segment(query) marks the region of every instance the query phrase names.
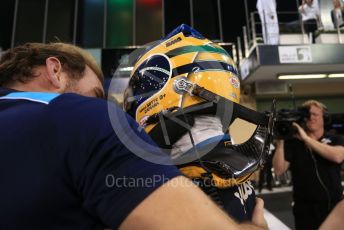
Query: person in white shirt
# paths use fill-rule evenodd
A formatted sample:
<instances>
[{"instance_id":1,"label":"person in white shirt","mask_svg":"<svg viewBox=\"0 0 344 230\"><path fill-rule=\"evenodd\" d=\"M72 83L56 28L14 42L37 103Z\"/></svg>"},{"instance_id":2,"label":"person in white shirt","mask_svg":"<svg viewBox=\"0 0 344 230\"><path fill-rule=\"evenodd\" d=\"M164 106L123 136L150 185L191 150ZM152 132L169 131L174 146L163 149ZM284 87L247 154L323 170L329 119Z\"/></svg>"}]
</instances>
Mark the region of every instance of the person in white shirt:
<instances>
[{"instance_id":1,"label":"person in white shirt","mask_svg":"<svg viewBox=\"0 0 344 230\"><path fill-rule=\"evenodd\" d=\"M320 23L320 15L318 6L315 4L313 0L303 0L301 5L299 7L299 12L300 12L305 33L312 36L312 41L314 44L315 40L315 32L318 28L318 24Z\"/></svg>"}]
</instances>

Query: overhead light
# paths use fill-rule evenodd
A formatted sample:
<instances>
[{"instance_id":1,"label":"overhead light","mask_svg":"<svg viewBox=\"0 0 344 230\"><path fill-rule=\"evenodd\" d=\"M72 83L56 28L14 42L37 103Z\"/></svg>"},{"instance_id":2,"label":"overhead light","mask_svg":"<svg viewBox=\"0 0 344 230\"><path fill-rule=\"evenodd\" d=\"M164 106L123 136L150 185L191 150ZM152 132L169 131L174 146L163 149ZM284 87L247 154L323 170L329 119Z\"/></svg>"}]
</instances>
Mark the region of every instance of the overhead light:
<instances>
[{"instance_id":1,"label":"overhead light","mask_svg":"<svg viewBox=\"0 0 344 230\"><path fill-rule=\"evenodd\" d=\"M329 74L328 77L331 78L343 78L344 77L344 73L337 73L335 74Z\"/></svg>"},{"instance_id":2,"label":"overhead light","mask_svg":"<svg viewBox=\"0 0 344 230\"><path fill-rule=\"evenodd\" d=\"M325 78L328 76L325 74L302 74L297 75L282 75L278 76L278 79L283 80L301 79L316 79Z\"/></svg>"}]
</instances>

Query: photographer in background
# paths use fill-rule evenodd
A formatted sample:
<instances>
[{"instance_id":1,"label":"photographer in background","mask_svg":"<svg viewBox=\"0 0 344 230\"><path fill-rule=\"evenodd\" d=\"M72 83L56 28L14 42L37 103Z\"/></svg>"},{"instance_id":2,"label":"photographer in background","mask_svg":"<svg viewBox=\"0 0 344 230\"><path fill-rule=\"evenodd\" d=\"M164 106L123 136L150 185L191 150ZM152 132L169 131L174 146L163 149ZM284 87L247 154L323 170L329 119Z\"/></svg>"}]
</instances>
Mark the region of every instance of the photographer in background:
<instances>
[{"instance_id":1,"label":"photographer in background","mask_svg":"<svg viewBox=\"0 0 344 230\"><path fill-rule=\"evenodd\" d=\"M338 136L331 136L326 134L324 128L324 121L327 114L326 106L319 102L314 100L304 102L303 107L308 109L309 115L306 120L304 129L298 123L292 123L297 131L294 138L283 140L278 140L274 157L273 158L273 166L277 175L283 174L288 168L291 170L293 187L293 201L294 199L293 211L296 229L318 229L321 224L333 208L342 198L342 190L340 172L341 168L341 164L344 158L344 139Z\"/></svg>"}]
</instances>

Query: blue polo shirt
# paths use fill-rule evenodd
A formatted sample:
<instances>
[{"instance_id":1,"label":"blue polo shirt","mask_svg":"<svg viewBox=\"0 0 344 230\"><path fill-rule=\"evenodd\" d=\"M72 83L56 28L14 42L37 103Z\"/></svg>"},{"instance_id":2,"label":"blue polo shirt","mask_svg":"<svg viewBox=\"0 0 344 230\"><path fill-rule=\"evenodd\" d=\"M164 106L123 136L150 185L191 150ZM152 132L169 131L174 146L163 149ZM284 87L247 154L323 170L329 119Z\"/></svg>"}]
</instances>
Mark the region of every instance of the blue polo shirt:
<instances>
[{"instance_id":1,"label":"blue polo shirt","mask_svg":"<svg viewBox=\"0 0 344 230\"><path fill-rule=\"evenodd\" d=\"M116 230L129 213L143 200L165 181L181 174L175 166L164 166L145 161L129 151L127 147L123 145L114 131L109 118L107 101L73 94L62 94L27 92L21 92L0 88L0 229L83 229L104 229L106 226ZM139 137L150 143L150 138L136 127L136 122L129 117L124 115ZM121 113L120 109L114 105L109 108ZM153 178L164 178L164 180L157 180L152 183Z\"/></svg>"}]
</instances>

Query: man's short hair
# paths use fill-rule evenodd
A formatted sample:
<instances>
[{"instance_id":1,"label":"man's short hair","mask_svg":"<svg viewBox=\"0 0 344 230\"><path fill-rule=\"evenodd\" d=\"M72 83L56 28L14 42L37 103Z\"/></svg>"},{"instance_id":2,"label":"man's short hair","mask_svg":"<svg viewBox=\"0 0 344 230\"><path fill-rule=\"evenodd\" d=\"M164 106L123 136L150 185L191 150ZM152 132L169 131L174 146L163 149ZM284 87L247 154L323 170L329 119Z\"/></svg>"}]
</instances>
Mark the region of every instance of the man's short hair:
<instances>
[{"instance_id":1,"label":"man's short hair","mask_svg":"<svg viewBox=\"0 0 344 230\"><path fill-rule=\"evenodd\" d=\"M322 109L323 113L327 112L327 107L322 103L316 100L309 100L305 101L302 105L302 107L304 107L310 109L311 106L315 106Z\"/></svg>"},{"instance_id":2,"label":"man's short hair","mask_svg":"<svg viewBox=\"0 0 344 230\"><path fill-rule=\"evenodd\" d=\"M33 71L36 67L45 65L47 57L55 57L61 62L63 71L66 71L71 78L77 80L83 77L86 65L92 69L101 81L103 81L103 75L100 67L95 59L91 54L77 46L70 44L58 42L49 44L39 43L27 43L10 49L4 52L0 59L0 86L2 86L16 81L27 82L34 77Z\"/></svg>"}]
</instances>

